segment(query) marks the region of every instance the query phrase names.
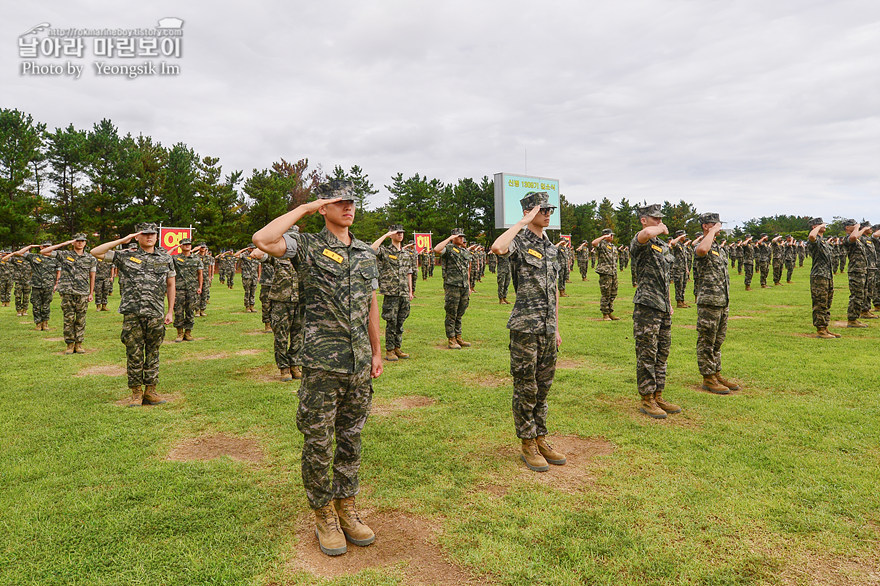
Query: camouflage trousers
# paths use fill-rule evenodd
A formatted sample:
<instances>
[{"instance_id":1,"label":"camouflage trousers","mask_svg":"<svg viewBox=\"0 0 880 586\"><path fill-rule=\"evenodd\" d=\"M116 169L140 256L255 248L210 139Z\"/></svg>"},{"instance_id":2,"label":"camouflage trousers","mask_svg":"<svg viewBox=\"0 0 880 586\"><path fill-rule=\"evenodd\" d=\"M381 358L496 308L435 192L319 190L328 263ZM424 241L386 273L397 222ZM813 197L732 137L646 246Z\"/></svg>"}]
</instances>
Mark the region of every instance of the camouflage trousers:
<instances>
[{"instance_id":1,"label":"camouflage trousers","mask_svg":"<svg viewBox=\"0 0 880 586\"><path fill-rule=\"evenodd\" d=\"M469 304L469 290L465 287L461 287L444 284L445 298L445 330L447 338L453 338L457 336L461 336L462 330L462 318Z\"/></svg>"},{"instance_id":2,"label":"camouflage trousers","mask_svg":"<svg viewBox=\"0 0 880 586\"><path fill-rule=\"evenodd\" d=\"M730 267L733 268L735 267L736 258L732 256L730 256Z\"/></svg>"},{"instance_id":3,"label":"camouflage trousers","mask_svg":"<svg viewBox=\"0 0 880 586\"><path fill-rule=\"evenodd\" d=\"M795 266L795 261L792 259L790 259L785 261L784 265L786 270L786 281L789 282L792 280L793 273Z\"/></svg>"},{"instance_id":4,"label":"camouflage trousers","mask_svg":"<svg viewBox=\"0 0 880 586\"><path fill-rule=\"evenodd\" d=\"M579 262L578 267L583 280L584 279L586 278L588 268L588 264L586 263L580 263Z\"/></svg>"},{"instance_id":5,"label":"camouflage trousers","mask_svg":"<svg viewBox=\"0 0 880 586\"><path fill-rule=\"evenodd\" d=\"M15 288L14 292L16 311L19 312L26 311L29 303L31 288L30 283L17 281L15 284Z\"/></svg>"},{"instance_id":6,"label":"camouflage trousers","mask_svg":"<svg viewBox=\"0 0 880 586\"><path fill-rule=\"evenodd\" d=\"M246 308L255 305L255 299L257 284L257 279L242 279L242 281L244 292L244 304ZM231 283L231 276L229 281Z\"/></svg>"},{"instance_id":7,"label":"camouflage trousers","mask_svg":"<svg viewBox=\"0 0 880 586\"><path fill-rule=\"evenodd\" d=\"M813 325L817 328L828 328L830 321L830 310L832 303L834 290L833 283L833 279L829 279L820 277L811 277L810 281L812 302L812 309Z\"/></svg>"},{"instance_id":8,"label":"camouflage trousers","mask_svg":"<svg viewBox=\"0 0 880 586\"><path fill-rule=\"evenodd\" d=\"M108 303L108 297L112 290L112 279L96 279L94 287L94 300L97 307Z\"/></svg>"},{"instance_id":9,"label":"camouflage trousers","mask_svg":"<svg viewBox=\"0 0 880 586\"><path fill-rule=\"evenodd\" d=\"M548 412L547 397L554 378L557 358L556 334L532 334L510 330L510 369L513 379L512 409L516 436L522 439L530 439L548 434L546 423Z\"/></svg>"},{"instance_id":10,"label":"camouflage trousers","mask_svg":"<svg viewBox=\"0 0 880 586\"><path fill-rule=\"evenodd\" d=\"M299 355L302 344L303 306L297 303L272 300L270 310L270 323L274 336L274 352L276 365L279 369L288 368L299 364Z\"/></svg>"},{"instance_id":11,"label":"camouflage trousers","mask_svg":"<svg viewBox=\"0 0 880 586\"><path fill-rule=\"evenodd\" d=\"M361 434L369 413L373 391L369 368L354 374L344 374L303 367L303 379L298 391L299 403L296 419L297 427L304 437L301 460L302 481L310 507L317 510L332 500L355 496L359 489L358 475L361 458ZM334 434L336 439L335 454L333 450ZM333 473L332 482L329 476L331 465Z\"/></svg>"},{"instance_id":12,"label":"camouflage trousers","mask_svg":"<svg viewBox=\"0 0 880 586\"><path fill-rule=\"evenodd\" d=\"M219 279L222 284L225 284L226 280L227 272L223 267L219 268L217 272Z\"/></svg>"},{"instance_id":13,"label":"camouflage trousers","mask_svg":"<svg viewBox=\"0 0 880 586\"><path fill-rule=\"evenodd\" d=\"M678 302L684 302L688 277L687 273L682 272L681 274L673 274L672 279L672 283L674 287L675 300Z\"/></svg>"},{"instance_id":14,"label":"camouflage trousers","mask_svg":"<svg viewBox=\"0 0 880 586\"><path fill-rule=\"evenodd\" d=\"M729 307L723 306L697 305L697 342L696 347L698 367L701 375L709 376L721 371L721 348L726 337Z\"/></svg>"},{"instance_id":15,"label":"camouflage trousers","mask_svg":"<svg viewBox=\"0 0 880 586\"><path fill-rule=\"evenodd\" d=\"M261 313L262 323L267 324L271 324L270 312L272 301L268 298L271 287L271 284L261 284L260 287L259 299L261 304Z\"/></svg>"},{"instance_id":16,"label":"camouflage trousers","mask_svg":"<svg viewBox=\"0 0 880 586\"><path fill-rule=\"evenodd\" d=\"M0 303L9 303L12 297L13 283L11 276L7 277L0 278Z\"/></svg>"},{"instance_id":17,"label":"camouflage trousers","mask_svg":"<svg viewBox=\"0 0 880 586\"><path fill-rule=\"evenodd\" d=\"M671 345L671 314L642 304L635 304L633 314L633 326L637 364L636 369L638 391L640 395L651 395L656 392L665 390L667 363Z\"/></svg>"},{"instance_id":18,"label":"camouflage trousers","mask_svg":"<svg viewBox=\"0 0 880 586\"><path fill-rule=\"evenodd\" d=\"M618 276L616 272L613 274L599 274L600 294L601 292L600 307L601 313L605 315L613 313L613 305L618 293Z\"/></svg>"},{"instance_id":19,"label":"camouflage trousers","mask_svg":"<svg viewBox=\"0 0 880 586\"><path fill-rule=\"evenodd\" d=\"M387 350L392 350L396 348L401 348L404 322L410 314L411 305L408 295L398 296L385 295L383 300L382 307L382 319L386 321L385 342Z\"/></svg>"},{"instance_id":20,"label":"camouflage trousers","mask_svg":"<svg viewBox=\"0 0 880 586\"><path fill-rule=\"evenodd\" d=\"M195 288L177 288L175 295L174 318L173 327L188 330L192 330L194 326L194 315L200 300L200 296Z\"/></svg>"},{"instance_id":21,"label":"camouflage trousers","mask_svg":"<svg viewBox=\"0 0 880 586\"><path fill-rule=\"evenodd\" d=\"M234 285L234 278L236 273L234 269L230 270L231 269L227 269L226 272L226 284L228 288L232 289Z\"/></svg>"},{"instance_id":22,"label":"camouflage trousers","mask_svg":"<svg viewBox=\"0 0 880 586\"><path fill-rule=\"evenodd\" d=\"M774 284L780 283L782 276L783 264L780 260L778 262L774 260L772 264L773 272L773 280Z\"/></svg>"},{"instance_id":23,"label":"camouflage trousers","mask_svg":"<svg viewBox=\"0 0 880 586\"><path fill-rule=\"evenodd\" d=\"M427 279L428 273L428 266L423 264L421 267L421 272L422 278L423 280Z\"/></svg>"},{"instance_id":24,"label":"camouflage trousers","mask_svg":"<svg viewBox=\"0 0 880 586\"><path fill-rule=\"evenodd\" d=\"M432 263L428 268L428 272L429 276L433 276L433 272L434 266Z\"/></svg>"},{"instance_id":25,"label":"camouflage trousers","mask_svg":"<svg viewBox=\"0 0 880 586\"><path fill-rule=\"evenodd\" d=\"M745 286L750 287L752 280L754 272L754 263L745 263L744 265L745 275L744 280Z\"/></svg>"},{"instance_id":26,"label":"camouflage trousers","mask_svg":"<svg viewBox=\"0 0 880 586\"><path fill-rule=\"evenodd\" d=\"M61 306L63 317L63 333L66 344L83 342L86 323L86 317L88 306L88 295L61 294Z\"/></svg>"},{"instance_id":27,"label":"camouflage trousers","mask_svg":"<svg viewBox=\"0 0 880 586\"><path fill-rule=\"evenodd\" d=\"M737 262L737 266L738 274L742 274L743 268L743 259L738 257Z\"/></svg>"},{"instance_id":28,"label":"camouflage trousers","mask_svg":"<svg viewBox=\"0 0 880 586\"><path fill-rule=\"evenodd\" d=\"M767 279L769 274L770 264L769 262L759 261L758 265L760 276L760 283L762 287L767 286Z\"/></svg>"},{"instance_id":29,"label":"camouflage trousers","mask_svg":"<svg viewBox=\"0 0 880 586\"><path fill-rule=\"evenodd\" d=\"M42 288L33 287L31 291L31 301L33 308L33 318L35 324L49 321L50 318L51 304L54 292L54 289L50 287L40 287Z\"/></svg>"},{"instance_id":30,"label":"camouflage trousers","mask_svg":"<svg viewBox=\"0 0 880 586\"><path fill-rule=\"evenodd\" d=\"M839 257L839 270L842 274L845 271L847 256L844 254Z\"/></svg>"},{"instance_id":31,"label":"camouflage trousers","mask_svg":"<svg viewBox=\"0 0 880 586\"><path fill-rule=\"evenodd\" d=\"M870 286L871 292L869 296L875 308L880 308L880 269L872 269L869 273L871 281Z\"/></svg>"},{"instance_id":32,"label":"camouflage trousers","mask_svg":"<svg viewBox=\"0 0 880 586\"><path fill-rule=\"evenodd\" d=\"M198 309L203 312L207 307L210 297L211 280L207 278L204 278L202 292L200 295Z\"/></svg>"},{"instance_id":33,"label":"camouflage trousers","mask_svg":"<svg viewBox=\"0 0 880 586\"><path fill-rule=\"evenodd\" d=\"M498 298L502 299L506 298L508 294L511 278L509 270L504 272L498 272L496 276L497 282L497 290Z\"/></svg>"},{"instance_id":34,"label":"camouflage trousers","mask_svg":"<svg viewBox=\"0 0 880 586\"><path fill-rule=\"evenodd\" d=\"M417 278L417 274L413 272L412 277L412 291L414 295L416 291L416 285L418 280Z\"/></svg>"},{"instance_id":35,"label":"camouflage trousers","mask_svg":"<svg viewBox=\"0 0 880 586\"><path fill-rule=\"evenodd\" d=\"M566 282L569 278L570 274L570 270L565 266L559 271L558 282L558 289L560 293L565 292Z\"/></svg>"},{"instance_id":36,"label":"camouflage trousers","mask_svg":"<svg viewBox=\"0 0 880 586\"><path fill-rule=\"evenodd\" d=\"M478 272L476 268L477 267L472 267L472 269L469 276L469 280L470 288L474 290Z\"/></svg>"},{"instance_id":37,"label":"camouflage trousers","mask_svg":"<svg viewBox=\"0 0 880 586\"><path fill-rule=\"evenodd\" d=\"M155 318L124 314L121 339L126 348L128 385L131 388L142 385L154 385L158 384L159 358L159 350L165 336L164 316Z\"/></svg>"},{"instance_id":38,"label":"camouflage trousers","mask_svg":"<svg viewBox=\"0 0 880 586\"><path fill-rule=\"evenodd\" d=\"M850 270L848 274L849 288L850 293L847 317L850 321L857 320L862 312L870 309L870 305L868 304L867 291L868 280L867 271L861 270Z\"/></svg>"}]
</instances>

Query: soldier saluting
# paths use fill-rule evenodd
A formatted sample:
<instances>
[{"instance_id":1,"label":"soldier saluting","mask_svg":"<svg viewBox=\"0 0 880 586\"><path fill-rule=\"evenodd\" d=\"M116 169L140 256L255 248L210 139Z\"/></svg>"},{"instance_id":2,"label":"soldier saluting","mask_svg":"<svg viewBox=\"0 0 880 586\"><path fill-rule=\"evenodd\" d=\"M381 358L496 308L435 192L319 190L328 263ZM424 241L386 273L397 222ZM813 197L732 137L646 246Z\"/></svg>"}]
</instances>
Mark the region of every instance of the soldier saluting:
<instances>
[{"instance_id":1,"label":"soldier saluting","mask_svg":"<svg viewBox=\"0 0 880 586\"><path fill-rule=\"evenodd\" d=\"M85 233L77 233L73 239L41 250L43 256L54 258L57 264L59 273L58 288L62 298L63 330L67 348L64 354L85 353L82 347L88 304L93 298L97 265L96 258L84 252L87 239ZM72 245L72 250L61 252L56 250L68 245Z\"/></svg>"},{"instance_id":2,"label":"soldier saluting","mask_svg":"<svg viewBox=\"0 0 880 586\"><path fill-rule=\"evenodd\" d=\"M379 289L383 296L382 317L386 322L386 360L393 361L403 358L409 358L409 355L402 352L403 325L410 313L415 275L415 270L408 252L404 250L402 244L405 232L401 225L395 224L389 227L389 231L372 243L371 248L376 251L379 271ZM391 245L381 246L386 237L391 239Z\"/></svg>"}]
</instances>

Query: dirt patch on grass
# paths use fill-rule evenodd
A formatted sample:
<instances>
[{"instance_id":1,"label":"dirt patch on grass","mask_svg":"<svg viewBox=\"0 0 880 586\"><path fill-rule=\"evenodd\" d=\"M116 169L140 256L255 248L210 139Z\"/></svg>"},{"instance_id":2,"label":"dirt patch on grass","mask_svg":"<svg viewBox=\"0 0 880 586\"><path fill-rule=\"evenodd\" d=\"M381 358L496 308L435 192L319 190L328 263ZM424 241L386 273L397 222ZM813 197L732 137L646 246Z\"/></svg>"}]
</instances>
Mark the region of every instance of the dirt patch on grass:
<instances>
[{"instance_id":1,"label":"dirt patch on grass","mask_svg":"<svg viewBox=\"0 0 880 586\"><path fill-rule=\"evenodd\" d=\"M502 457L515 459L519 466L517 479L528 479L567 493L579 494L585 486L592 484L595 480L595 472L600 464L596 461L597 457L610 455L615 449L614 445L603 438L581 438L577 436L549 436L548 441L556 450L564 454L567 460L566 464L561 466L551 464L548 471L542 473L529 470L521 459L519 445L507 446L501 450Z\"/></svg>"},{"instance_id":2,"label":"dirt patch on grass","mask_svg":"<svg viewBox=\"0 0 880 586\"><path fill-rule=\"evenodd\" d=\"M220 434L183 440L177 443L167 455L165 460L180 461L193 461L197 460L204 461L226 456L238 461L259 462L265 457L259 444L255 439L234 437Z\"/></svg>"},{"instance_id":3,"label":"dirt patch on grass","mask_svg":"<svg viewBox=\"0 0 880 586\"><path fill-rule=\"evenodd\" d=\"M502 497L506 495L509 491L509 487L504 486L496 484L486 484L478 487L478 491L486 493L495 497Z\"/></svg>"},{"instance_id":4,"label":"dirt patch on grass","mask_svg":"<svg viewBox=\"0 0 880 586\"><path fill-rule=\"evenodd\" d=\"M249 335L253 336L265 334L270 334L274 333L270 330L269 331L263 330L253 330L255 331L251 331L243 332L244 335Z\"/></svg>"},{"instance_id":5,"label":"dirt patch on grass","mask_svg":"<svg viewBox=\"0 0 880 586\"><path fill-rule=\"evenodd\" d=\"M729 315L728 318L730 320L752 319L756 319L755 318L754 316L734 315Z\"/></svg>"},{"instance_id":6,"label":"dirt patch on grass","mask_svg":"<svg viewBox=\"0 0 880 586\"><path fill-rule=\"evenodd\" d=\"M562 359L557 359L556 366L557 369L574 369L583 367L586 365L583 361L571 358L564 358Z\"/></svg>"},{"instance_id":7,"label":"dirt patch on grass","mask_svg":"<svg viewBox=\"0 0 880 586\"><path fill-rule=\"evenodd\" d=\"M404 411L427 407L436 404L436 399L424 396L414 395L400 397L390 400L392 401L378 403L374 401L371 407L370 415L377 416L388 416L400 411Z\"/></svg>"},{"instance_id":8,"label":"dirt patch on grass","mask_svg":"<svg viewBox=\"0 0 880 586\"><path fill-rule=\"evenodd\" d=\"M222 321L220 322L215 322L211 325L235 325L241 323L237 321Z\"/></svg>"},{"instance_id":9,"label":"dirt patch on grass","mask_svg":"<svg viewBox=\"0 0 880 586\"><path fill-rule=\"evenodd\" d=\"M675 328L676 327L687 329L694 330L698 329L696 325L688 324L675 324Z\"/></svg>"},{"instance_id":10,"label":"dirt patch on grass","mask_svg":"<svg viewBox=\"0 0 880 586\"><path fill-rule=\"evenodd\" d=\"M245 377L259 382L274 383L281 383L280 371L273 365L264 365L258 367L252 368L242 373Z\"/></svg>"},{"instance_id":11,"label":"dirt patch on grass","mask_svg":"<svg viewBox=\"0 0 880 586\"><path fill-rule=\"evenodd\" d=\"M480 373L461 373L457 376L462 383L468 386L477 386L494 388L511 385L512 381L511 377L503 374L479 372Z\"/></svg>"},{"instance_id":12,"label":"dirt patch on grass","mask_svg":"<svg viewBox=\"0 0 880 586\"><path fill-rule=\"evenodd\" d=\"M348 542L346 554L332 557L325 555L320 551L314 531L314 519L311 514L300 519L296 532L298 541L295 547L296 558L289 563L292 568L305 571L322 578L337 578L351 576L367 569L389 569L403 575L403 582L407 584L428 584L447 585L470 584L487 584L492 583L484 577L475 575L449 561L445 556L436 539L443 532L438 524L415 516L395 511L380 513L361 511L361 516L376 534L376 541L368 547L358 547Z\"/></svg>"},{"instance_id":13,"label":"dirt patch on grass","mask_svg":"<svg viewBox=\"0 0 880 586\"><path fill-rule=\"evenodd\" d=\"M796 308L796 306L788 305L767 305L766 307L781 309L789 309Z\"/></svg>"},{"instance_id":14,"label":"dirt patch on grass","mask_svg":"<svg viewBox=\"0 0 880 586\"><path fill-rule=\"evenodd\" d=\"M241 350L234 353L239 356L254 355L261 354L267 351L263 349L247 349Z\"/></svg>"},{"instance_id":15,"label":"dirt patch on grass","mask_svg":"<svg viewBox=\"0 0 880 586\"><path fill-rule=\"evenodd\" d=\"M848 321L834 321L830 323L832 324L831 325L838 328L847 328L848 324Z\"/></svg>"},{"instance_id":16,"label":"dirt patch on grass","mask_svg":"<svg viewBox=\"0 0 880 586\"><path fill-rule=\"evenodd\" d=\"M816 339L820 339L816 333L791 332L790 335L796 337L809 338ZM833 338L820 338L826 340L830 340ZM836 337L832 339L837 339Z\"/></svg>"},{"instance_id":17,"label":"dirt patch on grass","mask_svg":"<svg viewBox=\"0 0 880 586\"><path fill-rule=\"evenodd\" d=\"M50 337L48 338L43 338L44 341L51 342L64 342L64 338L62 337Z\"/></svg>"},{"instance_id":18,"label":"dirt patch on grass","mask_svg":"<svg viewBox=\"0 0 880 586\"><path fill-rule=\"evenodd\" d=\"M780 576L782 583L787 586L794 586L802 584L809 584L815 586L835 586L839 585L856 586L880 585L880 561L850 557L821 557L813 554L802 557L784 569Z\"/></svg>"},{"instance_id":19,"label":"dirt patch on grass","mask_svg":"<svg viewBox=\"0 0 880 586\"><path fill-rule=\"evenodd\" d=\"M221 353L202 355L196 355L193 359L200 360L213 360L224 359L228 357L228 354L221 352Z\"/></svg>"},{"instance_id":20,"label":"dirt patch on grass","mask_svg":"<svg viewBox=\"0 0 880 586\"><path fill-rule=\"evenodd\" d=\"M79 377L94 376L109 376L113 377L118 376L125 376L127 372L126 368L119 365L98 365L85 368L81 370L73 376Z\"/></svg>"}]
</instances>

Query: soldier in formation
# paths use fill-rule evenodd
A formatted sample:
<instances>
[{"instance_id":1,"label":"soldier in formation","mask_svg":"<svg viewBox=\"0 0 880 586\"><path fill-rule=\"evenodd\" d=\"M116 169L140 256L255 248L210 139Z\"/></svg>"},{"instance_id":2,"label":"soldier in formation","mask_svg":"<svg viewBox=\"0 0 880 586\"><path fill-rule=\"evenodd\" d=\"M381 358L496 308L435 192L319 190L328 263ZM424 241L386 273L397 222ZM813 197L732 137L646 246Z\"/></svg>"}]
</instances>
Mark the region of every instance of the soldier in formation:
<instances>
[{"instance_id":1,"label":"soldier in formation","mask_svg":"<svg viewBox=\"0 0 880 586\"><path fill-rule=\"evenodd\" d=\"M9 306L12 296L14 264L11 258L5 258L12 253L3 249L0 253L0 303L4 307Z\"/></svg>"},{"instance_id":2,"label":"soldier in formation","mask_svg":"<svg viewBox=\"0 0 880 586\"><path fill-rule=\"evenodd\" d=\"M797 244L794 240L792 235L787 235L784 242L784 264L786 271L786 281L788 284L792 284L792 279L797 257Z\"/></svg>"},{"instance_id":3,"label":"soldier in formation","mask_svg":"<svg viewBox=\"0 0 880 586\"><path fill-rule=\"evenodd\" d=\"M17 316L21 317L27 315L27 310L30 298L32 277L33 273L30 263L20 256L14 256L8 259L13 263L13 278L15 286L14 294Z\"/></svg>"},{"instance_id":4,"label":"soldier in formation","mask_svg":"<svg viewBox=\"0 0 880 586\"><path fill-rule=\"evenodd\" d=\"M371 379L381 375L383 368L379 330L379 312L377 300L378 270L374 251L365 243L354 238L349 230L355 215L354 185L349 182L335 180L318 188L318 199L300 206L274 220L253 236L254 243L263 251L278 258L290 258L304 281L303 377L299 392L297 426L304 436L301 460L303 484L309 504L315 513L317 538L321 552L332 556L347 553L346 539L359 547L374 543L375 534L362 520L355 506L361 450L361 433L370 410L372 391ZM325 228L318 234L285 233L300 219L316 212L324 216Z\"/></svg>"},{"instance_id":5,"label":"soldier in formation","mask_svg":"<svg viewBox=\"0 0 880 586\"><path fill-rule=\"evenodd\" d=\"M763 233L755 245L755 254L760 274L760 284L762 288L768 288L767 279L769 274L771 254L772 255L770 246L768 242L768 235Z\"/></svg>"},{"instance_id":6,"label":"soldier in formation","mask_svg":"<svg viewBox=\"0 0 880 586\"><path fill-rule=\"evenodd\" d=\"M671 271L676 303L676 308L688 308L691 306L686 303L685 296L686 288L689 276L687 269L688 241L687 235L684 230L678 230L668 244L674 258L674 262Z\"/></svg>"},{"instance_id":7,"label":"soldier in formation","mask_svg":"<svg viewBox=\"0 0 880 586\"><path fill-rule=\"evenodd\" d=\"M637 364L636 369L638 391L641 399L640 411L653 418L661 419L681 411L681 407L665 400L662 395L665 388L667 361L671 346L671 318L673 311L669 297L670 272L674 261L673 255L666 243L657 237L669 232L662 220L661 204L651 204L638 208L639 218L642 228L635 236L630 245L631 256L637 286L634 297L633 326Z\"/></svg>"},{"instance_id":8,"label":"soldier in formation","mask_svg":"<svg viewBox=\"0 0 880 586\"><path fill-rule=\"evenodd\" d=\"M96 307L99 311L108 311L107 307L108 299L112 291L113 281L115 274L115 270L111 263L102 260L96 262L95 284L94 291L94 299Z\"/></svg>"},{"instance_id":9,"label":"soldier in formation","mask_svg":"<svg viewBox=\"0 0 880 586\"><path fill-rule=\"evenodd\" d=\"M781 281L785 255L783 238L781 235L777 235L772 238L771 245L773 280L774 286L781 286Z\"/></svg>"},{"instance_id":10,"label":"soldier in formation","mask_svg":"<svg viewBox=\"0 0 880 586\"><path fill-rule=\"evenodd\" d=\"M396 224L390 226L388 232L372 243L371 248L376 252L379 274L379 293L383 295L382 317L386 322L385 340L386 344L385 360L392 361L409 358L409 355L402 351L402 339L404 323L410 313L413 291L412 286L415 279L415 271L409 253L402 248L404 233L402 225ZM382 246L383 241L390 238L390 244Z\"/></svg>"},{"instance_id":11,"label":"soldier in formation","mask_svg":"<svg viewBox=\"0 0 880 586\"><path fill-rule=\"evenodd\" d=\"M595 271L599 276L599 283L601 295L600 308L604 320L620 320L613 313L613 305L618 292L617 250L613 243L614 235L612 230L607 228L602 231L602 235L592 241L592 245L597 251L597 263Z\"/></svg>"},{"instance_id":12,"label":"soldier in formation","mask_svg":"<svg viewBox=\"0 0 880 586\"><path fill-rule=\"evenodd\" d=\"M570 244L566 239L562 239L557 243L559 271L558 291L560 297L568 297L566 290L566 283L569 278L569 258Z\"/></svg>"},{"instance_id":13,"label":"soldier in formation","mask_svg":"<svg viewBox=\"0 0 880 586\"><path fill-rule=\"evenodd\" d=\"M529 469L538 472L548 471L549 464L564 465L567 457L547 442L548 395L554 378L558 347L562 343L558 327L558 292L557 285L559 266L557 258L559 251L544 233L555 207L549 205L547 192L531 192L521 199L524 217L496 239L492 246L493 253L509 258L511 269L516 275L517 297L507 325L510 332L510 368L513 379L512 407L515 432L521 443L521 458Z\"/></svg>"},{"instance_id":14,"label":"soldier in formation","mask_svg":"<svg viewBox=\"0 0 880 586\"><path fill-rule=\"evenodd\" d=\"M45 257L54 259L58 270L58 289L61 299L64 338L67 345L66 354L84 354L83 344L88 304L93 300L97 265L96 259L85 251L87 239L85 233L77 233L73 239L56 245L43 248L40 253ZM71 250L59 251L66 246L72 246Z\"/></svg>"},{"instance_id":15,"label":"soldier in formation","mask_svg":"<svg viewBox=\"0 0 880 586\"><path fill-rule=\"evenodd\" d=\"M259 270L259 285L260 287L259 298L261 305L261 318L264 325L264 332L268 333L272 332L271 323L271 301L269 297L274 276L274 264L270 263L260 263ZM260 259L267 256L254 247L249 257L259 262Z\"/></svg>"},{"instance_id":16,"label":"soldier in formation","mask_svg":"<svg viewBox=\"0 0 880 586\"><path fill-rule=\"evenodd\" d=\"M242 284L244 293L243 296L245 311L251 313L255 313L256 291L260 273L260 263L249 256L254 247L251 245L233 253L233 258L237 259L237 266L241 273ZM233 267L233 274L235 270Z\"/></svg>"},{"instance_id":17,"label":"soldier in formation","mask_svg":"<svg viewBox=\"0 0 880 586\"><path fill-rule=\"evenodd\" d=\"M23 257L30 266L32 272L31 285L31 300L33 308L33 320L38 331L48 331L51 308L51 302L59 279L57 260L53 257L46 257L39 253L30 252L31 249L39 247L41 251L52 246L51 242L47 241L40 245L33 244L25 246L21 249L3 257L7 260L13 256Z\"/></svg>"},{"instance_id":18,"label":"soldier in formation","mask_svg":"<svg viewBox=\"0 0 880 586\"><path fill-rule=\"evenodd\" d=\"M825 339L834 339L842 336L827 329L830 323L830 309L832 304L834 287L832 268L833 256L831 245L823 236L826 230L826 225L821 217L810 219L809 250L812 261L810 276L810 284L812 303L812 312L813 324L817 331L817 337Z\"/></svg>"},{"instance_id":19,"label":"soldier in formation","mask_svg":"<svg viewBox=\"0 0 880 586\"><path fill-rule=\"evenodd\" d=\"M509 304L507 299L511 278L509 259L498 255L497 260L496 278L497 280L497 293L499 301L499 304Z\"/></svg>"},{"instance_id":20,"label":"soldier in formation","mask_svg":"<svg viewBox=\"0 0 880 586\"><path fill-rule=\"evenodd\" d=\"M220 263L221 277L221 282L225 281L228 288L232 289L234 285L234 279L236 271L236 255L230 250L221 254L218 258Z\"/></svg>"},{"instance_id":21,"label":"soldier in formation","mask_svg":"<svg viewBox=\"0 0 880 586\"><path fill-rule=\"evenodd\" d=\"M755 249L752 243L752 236L747 236L740 245L742 262L744 269L744 282L746 291L750 291L754 273Z\"/></svg>"},{"instance_id":22,"label":"soldier in formation","mask_svg":"<svg viewBox=\"0 0 880 586\"><path fill-rule=\"evenodd\" d=\"M491 273L496 273L497 263L498 258L495 254L490 251L487 257L487 264L488 268Z\"/></svg>"},{"instance_id":23,"label":"soldier in formation","mask_svg":"<svg viewBox=\"0 0 880 586\"><path fill-rule=\"evenodd\" d=\"M582 277L582 281L586 280L589 263L589 245L585 240L576 250L576 258L579 271Z\"/></svg>"},{"instance_id":24,"label":"soldier in formation","mask_svg":"<svg viewBox=\"0 0 880 586\"><path fill-rule=\"evenodd\" d=\"M460 229L454 229L450 236L435 246L434 252L440 255L440 260L443 272L445 301L445 331L449 349L458 349L471 346L469 342L462 341L462 318L468 306L470 291L469 286L472 254L464 247L464 232Z\"/></svg>"},{"instance_id":25,"label":"soldier in formation","mask_svg":"<svg viewBox=\"0 0 880 586\"><path fill-rule=\"evenodd\" d=\"M200 255L192 255L192 240L184 237L179 244L179 253L173 257L173 264L176 275L175 282L174 326L177 332L176 343L187 341L193 341L192 332L195 323L194 316L199 306L204 278L204 268Z\"/></svg>"},{"instance_id":26,"label":"soldier in formation","mask_svg":"<svg viewBox=\"0 0 880 586\"><path fill-rule=\"evenodd\" d=\"M123 316L121 340L126 348L128 386L132 392L127 406L156 405L166 402L156 392L159 370L159 351L165 335L165 326L173 321L175 302L175 272L173 259L161 248L157 246L158 229L155 223L141 223L136 228L137 232L117 240L99 245L91 250L92 256L112 262L126 286L122 290L119 311ZM134 240L139 247L115 251L116 246L129 243ZM168 301L167 309L163 303L166 297Z\"/></svg>"},{"instance_id":27,"label":"soldier in formation","mask_svg":"<svg viewBox=\"0 0 880 586\"><path fill-rule=\"evenodd\" d=\"M210 299L210 291L215 269L215 260L205 242L200 242L197 248L203 264L203 280L202 291L200 295L198 310L196 315L202 317L206 316L206 309Z\"/></svg>"},{"instance_id":28,"label":"soldier in formation","mask_svg":"<svg viewBox=\"0 0 880 586\"><path fill-rule=\"evenodd\" d=\"M859 319L872 319L876 317L870 310L867 294L868 278L868 252L865 242L864 235L870 231L870 225L860 225L855 219L847 219L842 224L847 235L844 240L848 266L847 268L850 294L847 315L848 327L855 328L869 327Z\"/></svg>"}]
</instances>

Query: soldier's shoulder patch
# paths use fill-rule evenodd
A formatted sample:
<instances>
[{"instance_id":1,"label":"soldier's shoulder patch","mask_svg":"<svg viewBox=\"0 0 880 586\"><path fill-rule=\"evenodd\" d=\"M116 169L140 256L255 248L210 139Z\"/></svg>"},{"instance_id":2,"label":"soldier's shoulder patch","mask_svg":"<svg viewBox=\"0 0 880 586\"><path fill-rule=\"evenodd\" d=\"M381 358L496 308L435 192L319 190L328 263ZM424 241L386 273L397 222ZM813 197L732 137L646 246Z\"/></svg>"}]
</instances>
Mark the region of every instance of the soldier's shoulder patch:
<instances>
[{"instance_id":1,"label":"soldier's shoulder patch","mask_svg":"<svg viewBox=\"0 0 880 586\"><path fill-rule=\"evenodd\" d=\"M343 262L343 257L340 255L326 248L325 248L322 253L324 257L325 256L331 259L340 264Z\"/></svg>"},{"instance_id":2,"label":"soldier's shoulder patch","mask_svg":"<svg viewBox=\"0 0 880 586\"><path fill-rule=\"evenodd\" d=\"M714 250L711 250L712 254L714 254L716 256L720 256L718 252Z\"/></svg>"},{"instance_id":3,"label":"soldier's shoulder patch","mask_svg":"<svg viewBox=\"0 0 880 586\"><path fill-rule=\"evenodd\" d=\"M138 264L142 264L142 261L139 259L135 257L129 257L128 261L129 260Z\"/></svg>"},{"instance_id":4,"label":"soldier's shoulder patch","mask_svg":"<svg viewBox=\"0 0 880 586\"><path fill-rule=\"evenodd\" d=\"M398 258L398 256L389 254L388 257L391 259L397 260Z\"/></svg>"},{"instance_id":5,"label":"soldier's shoulder patch","mask_svg":"<svg viewBox=\"0 0 880 586\"><path fill-rule=\"evenodd\" d=\"M658 252L662 252L662 248L660 246L653 244L651 245L652 249L653 249Z\"/></svg>"},{"instance_id":6,"label":"soldier's shoulder patch","mask_svg":"<svg viewBox=\"0 0 880 586\"><path fill-rule=\"evenodd\" d=\"M65 258L67 259L65 260L67 260L71 262L75 262L75 259L69 256Z\"/></svg>"},{"instance_id":7,"label":"soldier's shoulder patch","mask_svg":"<svg viewBox=\"0 0 880 586\"><path fill-rule=\"evenodd\" d=\"M527 253L539 259L543 258L543 255L539 252L533 249L529 248L527 251Z\"/></svg>"},{"instance_id":8,"label":"soldier's shoulder patch","mask_svg":"<svg viewBox=\"0 0 880 586\"><path fill-rule=\"evenodd\" d=\"M34 259L35 262L40 263L42 262L42 259L38 257Z\"/></svg>"}]
</instances>

